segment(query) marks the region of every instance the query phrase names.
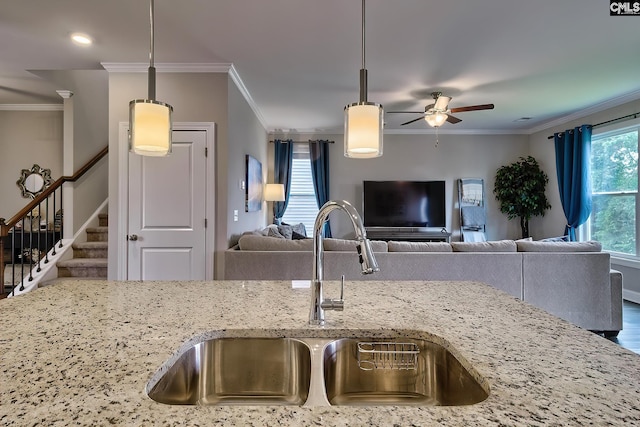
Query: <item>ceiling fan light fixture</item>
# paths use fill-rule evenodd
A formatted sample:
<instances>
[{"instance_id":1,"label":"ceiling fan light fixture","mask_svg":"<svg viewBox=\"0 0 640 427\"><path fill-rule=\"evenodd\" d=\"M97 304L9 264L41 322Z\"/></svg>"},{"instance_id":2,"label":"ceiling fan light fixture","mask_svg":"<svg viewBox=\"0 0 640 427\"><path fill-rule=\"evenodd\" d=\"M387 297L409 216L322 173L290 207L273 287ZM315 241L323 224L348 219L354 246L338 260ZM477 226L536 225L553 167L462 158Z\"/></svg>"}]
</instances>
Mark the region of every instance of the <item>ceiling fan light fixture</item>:
<instances>
[{"instance_id":1,"label":"ceiling fan light fixture","mask_svg":"<svg viewBox=\"0 0 640 427\"><path fill-rule=\"evenodd\" d=\"M425 115L425 119L428 124L432 127L439 127L444 124L445 120L446 121L448 117L448 115L444 112L437 111L430 114Z\"/></svg>"},{"instance_id":2,"label":"ceiling fan light fixture","mask_svg":"<svg viewBox=\"0 0 640 427\"><path fill-rule=\"evenodd\" d=\"M365 65L365 0L362 0L362 67L360 70L360 98L359 102L348 105L344 108L345 117L344 128L344 156L350 158L373 158L382 156L383 150L383 109L381 105L373 103L367 101L367 71Z\"/></svg>"},{"instance_id":3,"label":"ceiling fan light fixture","mask_svg":"<svg viewBox=\"0 0 640 427\"><path fill-rule=\"evenodd\" d=\"M148 70L148 99L140 99L132 100L129 104L129 138L130 150L137 154L145 156L166 156L172 152L172 123L171 118L173 107L166 103L155 100L155 88L156 84L154 61L154 0L150 0L150 27L151 31L150 56L150 64Z\"/></svg>"}]
</instances>

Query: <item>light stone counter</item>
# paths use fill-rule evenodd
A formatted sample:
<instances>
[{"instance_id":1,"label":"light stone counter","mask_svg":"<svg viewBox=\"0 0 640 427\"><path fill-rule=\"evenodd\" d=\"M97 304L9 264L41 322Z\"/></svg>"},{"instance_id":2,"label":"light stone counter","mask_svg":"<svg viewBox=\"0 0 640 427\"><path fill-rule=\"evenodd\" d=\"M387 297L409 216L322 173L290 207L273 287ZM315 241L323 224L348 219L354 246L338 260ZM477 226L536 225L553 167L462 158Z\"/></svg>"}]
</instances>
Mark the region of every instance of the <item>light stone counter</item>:
<instances>
[{"instance_id":1,"label":"light stone counter","mask_svg":"<svg viewBox=\"0 0 640 427\"><path fill-rule=\"evenodd\" d=\"M202 426L332 425L496 426L640 425L640 357L596 335L580 329L482 284L467 282L346 282L344 312L327 312L327 325L322 328L307 325L309 289L291 289L288 282L68 282L38 290L20 297L0 301L0 426L111 426ZM356 334L387 336L401 330L414 337L427 337L450 346L488 382L491 396L480 404L458 407L363 407L231 406L222 407L172 406L155 403L145 393L146 384L162 364L174 355L189 341L208 336L330 336ZM329 283L326 296L338 296L337 282Z\"/></svg>"}]
</instances>

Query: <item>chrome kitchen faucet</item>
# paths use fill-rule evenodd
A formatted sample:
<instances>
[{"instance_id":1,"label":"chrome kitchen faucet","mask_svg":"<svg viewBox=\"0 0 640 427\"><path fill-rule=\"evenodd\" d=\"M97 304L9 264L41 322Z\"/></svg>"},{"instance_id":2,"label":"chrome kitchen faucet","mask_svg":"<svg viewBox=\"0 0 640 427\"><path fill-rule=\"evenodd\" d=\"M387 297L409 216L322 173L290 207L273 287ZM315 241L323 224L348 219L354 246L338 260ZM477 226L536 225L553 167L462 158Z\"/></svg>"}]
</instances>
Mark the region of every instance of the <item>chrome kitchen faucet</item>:
<instances>
[{"instance_id":1,"label":"chrome kitchen faucet","mask_svg":"<svg viewBox=\"0 0 640 427\"><path fill-rule=\"evenodd\" d=\"M340 311L344 309L343 291L344 287L344 275L342 280L341 299L323 299L323 283L324 279L323 264L324 255L322 230L329 213L338 208L348 214L355 231L355 238L362 274L371 274L380 270L379 269L368 239L360 216L354 207L347 201L327 201L320 209L315 221L313 235L313 255L314 259L313 270L313 278L311 282L311 301L309 323L315 325L323 325L325 321L324 310L336 310Z\"/></svg>"}]
</instances>

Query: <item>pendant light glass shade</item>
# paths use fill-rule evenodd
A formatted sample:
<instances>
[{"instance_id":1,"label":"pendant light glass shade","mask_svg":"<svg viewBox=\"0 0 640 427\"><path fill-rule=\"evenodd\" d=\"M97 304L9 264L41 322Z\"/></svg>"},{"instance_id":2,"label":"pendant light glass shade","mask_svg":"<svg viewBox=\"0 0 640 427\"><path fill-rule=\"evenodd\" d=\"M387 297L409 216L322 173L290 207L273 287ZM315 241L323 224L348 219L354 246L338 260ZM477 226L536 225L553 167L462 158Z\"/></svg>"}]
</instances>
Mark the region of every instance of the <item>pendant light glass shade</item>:
<instances>
[{"instance_id":1,"label":"pendant light glass shade","mask_svg":"<svg viewBox=\"0 0 640 427\"><path fill-rule=\"evenodd\" d=\"M171 116L173 107L157 100L132 100L129 105L130 127L130 150L137 154L148 156L165 156L171 153L171 143L172 125Z\"/></svg>"},{"instance_id":2,"label":"pendant light glass shade","mask_svg":"<svg viewBox=\"0 0 640 427\"><path fill-rule=\"evenodd\" d=\"M383 109L380 105L372 103L355 103L345 107L344 146L344 153L345 157L356 158L373 158L382 156L383 152Z\"/></svg>"},{"instance_id":3,"label":"pendant light glass shade","mask_svg":"<svg viewBox=\"0 0 640 427\"><path fill-rule=\"evenodd\" d=\"M147 156L166 156L172 152L172 124L171 117L173 109L171 105L155 100L156 84L156 71L154 65L154 0L150 0L150 58L148 72L148 99L137 99L129 102L129 136L130 150L137 154Z\"/></svg>"}]
</instances>

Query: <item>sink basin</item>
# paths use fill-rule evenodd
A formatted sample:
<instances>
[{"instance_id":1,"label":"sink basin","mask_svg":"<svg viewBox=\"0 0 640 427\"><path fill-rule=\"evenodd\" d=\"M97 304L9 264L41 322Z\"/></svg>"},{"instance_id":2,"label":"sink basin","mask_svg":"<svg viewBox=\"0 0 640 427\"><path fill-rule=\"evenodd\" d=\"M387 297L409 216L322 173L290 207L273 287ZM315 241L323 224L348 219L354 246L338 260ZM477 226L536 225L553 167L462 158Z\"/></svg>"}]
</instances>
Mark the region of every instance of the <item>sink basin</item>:
<instances>
[{"instance_id":1,"label":"sink basin","mask_svg":"<svg viewBox=\"0 0 640 427\"><path fill-rule=\"evenodd\" d=\"M327 399L331 405L380 405L441 406L470 405L483 401L488 397L488 393L448 350L437 344L423 340L405 339L394 339L392 344L369 339L343 338L328 343L323 352L324 382ZM358 343L368 343L364 346L358 347Z\"/></svg>"},{"instance_id":2,"label":"sink basin","mask_svg":"<svg viewBox=\"0 0 640 427\"><path fill-rule=\"evenodd\" d=\"M276 405L319 406L340 405L363 406L377 405L442 406L470 405L487 399L488 393L452 353L442 346L427 340L400 337L373 340L368 338L308 338L221 338L204 341L189 348L172 363L162 368L157 382L150 382L146 389L150 398L160 403L178 405Z\"/></svg>"},{"instance_id":3,"label":"sink basin","mask_svg":"<svg viewBox=\"0 0 640 427\"><path fill-rule=\"evenodd\" d=\"M304 342L291 338L223 338L209 340L195 345L182 354L168 369L148 393L149 397L158 402L167 404L202 405L302 405L307 399L310 384L311 362L310 350Z\"/></svg>"}]
</instances>

